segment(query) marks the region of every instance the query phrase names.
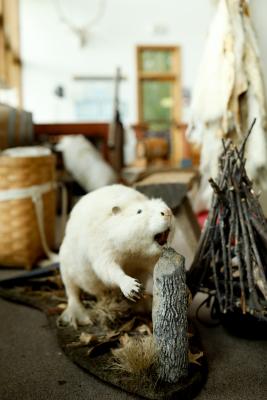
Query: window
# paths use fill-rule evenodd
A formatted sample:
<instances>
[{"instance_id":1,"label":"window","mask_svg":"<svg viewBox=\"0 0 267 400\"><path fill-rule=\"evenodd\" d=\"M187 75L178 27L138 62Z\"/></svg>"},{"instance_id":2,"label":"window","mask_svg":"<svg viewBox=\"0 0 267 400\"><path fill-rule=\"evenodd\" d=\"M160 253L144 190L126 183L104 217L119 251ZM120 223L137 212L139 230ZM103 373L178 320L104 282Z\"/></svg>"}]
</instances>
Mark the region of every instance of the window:
<instances>
[{"instance_id":1,"label":"window","mask_svg":"<svg viewBox=\"0 0 267 400\"><path fill-rule=\"evenodd\" d=\"M77 77L73 79L72 92L74 104L75 116L77 121L109 122L113 119L114 107L115 77L109 76L111 77L103 76L87 77ZM127 79L121 76L119 83L119 109L121 118L124 122L127 118L128 114Z\"/></svg>"},{"instance_id":2,"label":"window","mask_svg":"<svg viewBox=\"0 0 267 400\"><path fill-rule=\"evenodd\" d=\"M179 143L180 137L178 125L181 119L181 88L180 65L180 48L173 46L137 46L137 81L138 103L138 118L140 124L145 124L148 128L147 134L152 135L166 137L170 144L170 159L173 164L177 164L179 160Z\"/></svg>"}]
</instances>

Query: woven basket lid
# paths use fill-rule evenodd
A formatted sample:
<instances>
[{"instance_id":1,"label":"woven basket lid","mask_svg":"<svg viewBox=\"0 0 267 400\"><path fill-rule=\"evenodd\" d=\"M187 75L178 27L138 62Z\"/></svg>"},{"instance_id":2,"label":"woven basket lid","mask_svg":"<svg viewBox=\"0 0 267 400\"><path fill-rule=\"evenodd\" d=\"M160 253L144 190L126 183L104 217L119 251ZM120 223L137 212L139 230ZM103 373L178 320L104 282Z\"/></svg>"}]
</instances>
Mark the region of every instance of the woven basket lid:
<instances>
[{"instance_id":1,"label":"woven basket lid","mask_svg":"<svg viewBox=\"0 0 267 400\"><path fill-rule=\"evenodd\" d=\"M31 157L39 157L51 155L52 153L50 149L43 146L30 146L28 147L16 147L7 149L2 152L1 155L6 156L18 158Z\"/></svg>"}]
</instances>

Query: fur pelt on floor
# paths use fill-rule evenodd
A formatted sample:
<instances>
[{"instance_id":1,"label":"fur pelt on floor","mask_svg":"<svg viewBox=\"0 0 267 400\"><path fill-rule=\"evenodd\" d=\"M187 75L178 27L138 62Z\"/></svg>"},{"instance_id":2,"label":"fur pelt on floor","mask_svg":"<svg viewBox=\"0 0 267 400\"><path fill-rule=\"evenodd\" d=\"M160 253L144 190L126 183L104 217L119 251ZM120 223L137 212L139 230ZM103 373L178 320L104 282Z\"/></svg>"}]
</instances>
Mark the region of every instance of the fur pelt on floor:
<instances>
[{"instance_id":1,"label":"fur pelt on floor","mask_svg":"<svg viewBox=\"0 0 267 400\"><path fill-rule=\"evenodd\" d=\"M115 172L112 168L102 157L95 147L82 135L70 135L62 138L57 146L57 150L62 151L65 168L68 170L86 192L94 190L103 186L117 182L117 177Z\"/></svg>"}]
</instances>

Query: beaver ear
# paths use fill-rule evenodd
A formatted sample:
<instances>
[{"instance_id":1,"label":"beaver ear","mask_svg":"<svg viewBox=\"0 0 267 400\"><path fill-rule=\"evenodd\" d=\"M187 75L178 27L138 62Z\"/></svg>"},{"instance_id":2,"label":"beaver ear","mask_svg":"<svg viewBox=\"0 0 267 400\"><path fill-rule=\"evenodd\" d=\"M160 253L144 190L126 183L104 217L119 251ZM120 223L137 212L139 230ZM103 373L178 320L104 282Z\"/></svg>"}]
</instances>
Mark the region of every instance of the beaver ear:
<instances>
[{"instance_id":1,"label":"beaver ear","mask_svg":"<svg viewBox=\"0 0 267 400\"><path fill-rule=\"evenodd\" d=\"M121 213L121 208L117 206L114 206L112 209L112 214L115 215L119 213L120 211Z\"/></svg>"}]
</instances>

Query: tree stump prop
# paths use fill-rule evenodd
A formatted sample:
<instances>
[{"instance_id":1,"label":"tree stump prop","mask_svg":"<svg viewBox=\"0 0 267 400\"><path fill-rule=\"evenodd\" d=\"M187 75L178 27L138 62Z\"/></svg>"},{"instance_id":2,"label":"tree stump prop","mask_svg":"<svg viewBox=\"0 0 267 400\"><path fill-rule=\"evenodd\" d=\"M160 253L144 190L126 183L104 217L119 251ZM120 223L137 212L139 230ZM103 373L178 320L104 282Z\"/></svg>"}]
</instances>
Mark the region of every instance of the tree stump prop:
<instances>
[{"instance_id":1,"label":"tree stump prop","mask_svg":"<svg viewBox=\"0 0 267 400\"><path fill-rule=\"evenodd\" d=\"M171 248L165 248L154 270L153 308L152 312L153 332L155 343L159 351L157 370L160 380L170 383L178 382L182 378L188 376L188 335L187 310L188 306L185 267L184 265L185 261L184 257L177 253Z\"/></svg>"}]
</instances>

